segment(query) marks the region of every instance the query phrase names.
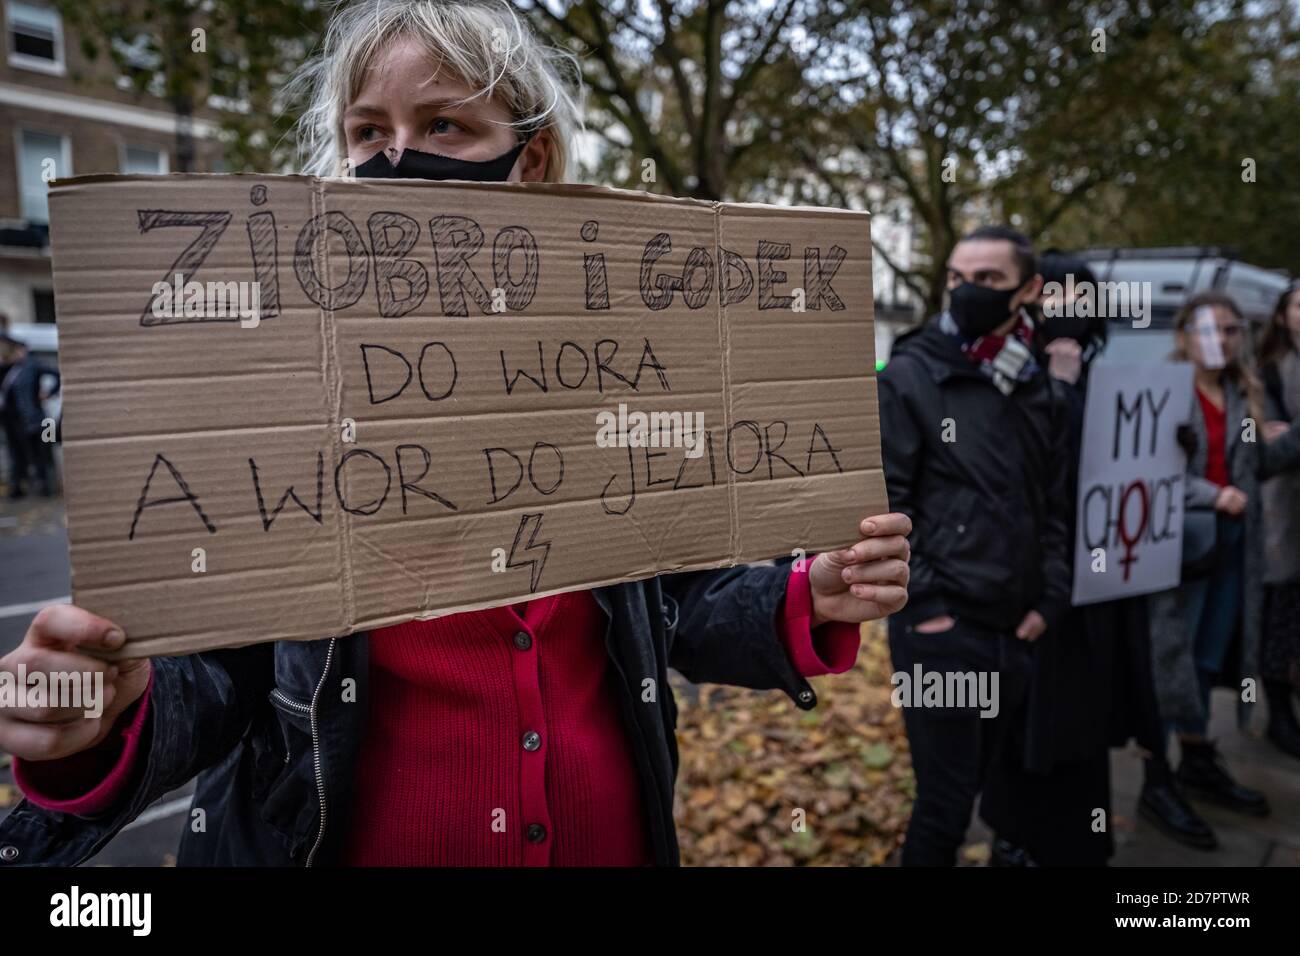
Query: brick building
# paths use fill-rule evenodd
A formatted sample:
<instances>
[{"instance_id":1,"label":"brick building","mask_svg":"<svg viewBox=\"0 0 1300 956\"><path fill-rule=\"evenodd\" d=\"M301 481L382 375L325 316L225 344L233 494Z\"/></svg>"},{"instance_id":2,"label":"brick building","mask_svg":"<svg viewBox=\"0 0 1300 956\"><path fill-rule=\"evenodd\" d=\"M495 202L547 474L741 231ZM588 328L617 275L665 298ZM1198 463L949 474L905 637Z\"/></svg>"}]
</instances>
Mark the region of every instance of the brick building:
<instances>
[{"instance_id":1,"label":"brick building","mask_svg":"<svg viewBox=\"0 0 1300 956\"><path fill-rule=\"evenodd\" d=\"M47 179L94 173L166 173L177 169L177 116L161 96L138 92L105 52L93 60L85 58L79 41L53 5L39 0L0 0L4 45L0 63L0 313L8 318L9 333L28 342L30 348L53 361L57 340L49 244ZM215 135L214 110L199 108L192 121L195 172L221 171L221 147ZM127 58L144 70L151 66L147 54L122 47Z\"/></svg>"}]
</instances>

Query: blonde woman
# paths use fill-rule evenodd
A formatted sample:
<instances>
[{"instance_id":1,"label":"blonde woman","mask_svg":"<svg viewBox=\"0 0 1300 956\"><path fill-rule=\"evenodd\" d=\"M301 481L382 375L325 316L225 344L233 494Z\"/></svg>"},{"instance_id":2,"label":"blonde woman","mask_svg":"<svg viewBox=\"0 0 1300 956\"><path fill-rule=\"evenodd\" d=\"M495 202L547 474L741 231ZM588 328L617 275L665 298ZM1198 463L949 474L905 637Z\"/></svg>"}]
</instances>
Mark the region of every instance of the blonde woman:
<instances>
[{"instance_id":1,"label":"blonde woman","mask_svg":"<svg viewBox=\"0 0 1300 956\"><path fill-rule=\"evenodd\" d=\"M909 520L900 514L864 518L859 541L850 549L818 555L805 569L768 565L670 576L341 637L106 665L82 650L120 647L124 637L113 623L72 606L45 608L0 670L104 670L113 695L100 721L58 711L0 712L0 748L16 754L15 777L29 799L0 823L0 863L81 863L162 794L198 775L195 803L206 811L206 831L183 834L181 864L582 865L671 865L678 861L672 814L676 711L667 683L669 666L690 678L783 690L804 710L817 701L807 677L848 669L858 652L858 623L894 612L906 601ZM332 22L321 55L302 73L312 97L302 138L311 172L427 178L539 181L563 178L576 124L575 100L561 76L562 59L541 45L507 4L369 0L343 9ZM640 692L647 678L664 690L647 702ZM343 702L343 680L356 681L356 703Z\"/></svg>"}]
</instances>

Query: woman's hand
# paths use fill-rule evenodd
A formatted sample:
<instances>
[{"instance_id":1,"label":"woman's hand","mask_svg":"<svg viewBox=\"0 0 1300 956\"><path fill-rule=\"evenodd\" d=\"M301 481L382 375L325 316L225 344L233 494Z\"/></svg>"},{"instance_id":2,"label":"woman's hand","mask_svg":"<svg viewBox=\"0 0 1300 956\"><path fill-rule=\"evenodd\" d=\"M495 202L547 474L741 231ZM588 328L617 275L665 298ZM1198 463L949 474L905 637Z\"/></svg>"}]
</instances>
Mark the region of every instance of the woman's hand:
<instances>
[{"instance_id":1,"label":"woman's hand","mask_svg":"<svg viewBox=\"0 0 1300 956\"><path fill-rule=\"evenodd\" d=\"M857 623L881 618L898 611L906 604L910 550L906 538L913 527L907 515L892 513L865 518L859 527L865 538L847 550L818 554L808 571L813 604L813 626L830 621Z\"/></svg>"},{"instance_id":2,"label":"woman's hand","mask_svg":"<svg viewBox=\"0 0 1300 956\"><path fill-rule=\"evenodd\" d=\"M1048 371L1052 377L1072 385L1077 384L1082 372L1082 347L1075 340L1067 338L1058 338L1047 344L1045 350L1049 357Z\"/></svg>"},{"instance_id":3,"label":"woman's hand","mask_svg":"<svg viewBox=\"0 0 1300 956\"><path fill-rule=\"evenodd\" d=\"M1230 516L1239 516L1244 513L1248 502L1248 496L1239 489L1230 485L1221 488L1216 499L1215 506L1216 510Z\"/></svg>"},{"instance_id":4,"label":"woman's hand","mask_svg":"<svg viewBox=\"0 0 1300 956\"><path fill-rule=\"evenodd\" d=\"M87 651L112 651L121 648L125 640L122 630L111 622L75 606L53 605L43 608L33 620L20 646L0 660L0 671L11 673L15 682L25 673L29 689L33 673L45 674L45 688L67 687L65 674L81 674L82 700L44 701L48 706L0 707L0 748L24 760L38 761L59 759L94 747L107 736L119 716L142 695L149 681L150 661L143 659L109 662L90 655ZM96 674L102 674L102 697L88 697L98 693ZM86 711L96 711L98 716L86 716Z\"/></svg>"}]
</instances>

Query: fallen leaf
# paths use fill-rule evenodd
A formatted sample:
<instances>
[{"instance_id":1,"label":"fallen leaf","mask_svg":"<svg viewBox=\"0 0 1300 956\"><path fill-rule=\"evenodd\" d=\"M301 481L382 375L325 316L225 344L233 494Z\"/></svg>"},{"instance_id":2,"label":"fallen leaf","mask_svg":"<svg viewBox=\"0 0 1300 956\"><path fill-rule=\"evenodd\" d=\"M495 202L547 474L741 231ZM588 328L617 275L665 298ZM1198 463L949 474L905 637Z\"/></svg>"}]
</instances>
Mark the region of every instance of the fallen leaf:
<instances>
[{"instance_id":1,"label":"fallen leaf","mask_svg":"<svg viewBox=\"0 0 1300 956\"><path fill-rule=\"evenodd\" d=\"M897 859L916 792L901 712L890 703L892 665L882 621L863 627L864 640L857 664L848 672L818 679L819 708L800 712L782 692L762 692L705 684L679 695L678 741L681 767L674 810L683 864L722 866L881 866ZM791 830L802 819L803 829Z\"/></svg>"},{"instance_id":2,"label":"fallen leaf","mask_svg":"<svg viewBox=\"0 0 1300 956\"><path fill-rule=\"evenodd\" d=\"M885 769L893 762L894 752L888 744L882 741L873 744L863 751L863 761L867 767L878 770Z\"/></svg>"},{"instance_id":3,"label":"fallen leaf","mask_svg":"<svg viewBox=\"0 0 1300 956\"><path fill-rule=\"evenodd\" d=\"M716 794L714 790L710 789L702 789L692 792L690 799L690 805L693 807L702 807L707 806L714 801Z\"/></svg>"}]
</instances>

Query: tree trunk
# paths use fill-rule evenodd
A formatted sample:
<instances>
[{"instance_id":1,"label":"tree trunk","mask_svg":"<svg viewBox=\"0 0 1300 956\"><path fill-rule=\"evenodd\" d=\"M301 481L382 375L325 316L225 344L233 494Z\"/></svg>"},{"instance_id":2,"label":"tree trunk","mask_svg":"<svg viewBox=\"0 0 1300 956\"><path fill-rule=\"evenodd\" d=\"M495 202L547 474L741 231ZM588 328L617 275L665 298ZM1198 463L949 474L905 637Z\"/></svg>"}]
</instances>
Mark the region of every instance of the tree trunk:
<instances>
[{"instance_id":1,"label":"tree trunk","mask_svg":"<svg viewBox=\"0 0 1300 956\"><path fill-rule=\"evenodd\" d=\"M169 45L170 102L176 117L176 172L194 172L196 151L193 130L194 97L193 93L195 72L187 58L197 55L191 51L191 36L188 10L175 10L171 22L172 41Z\"/></svg>"}]
</instances>

